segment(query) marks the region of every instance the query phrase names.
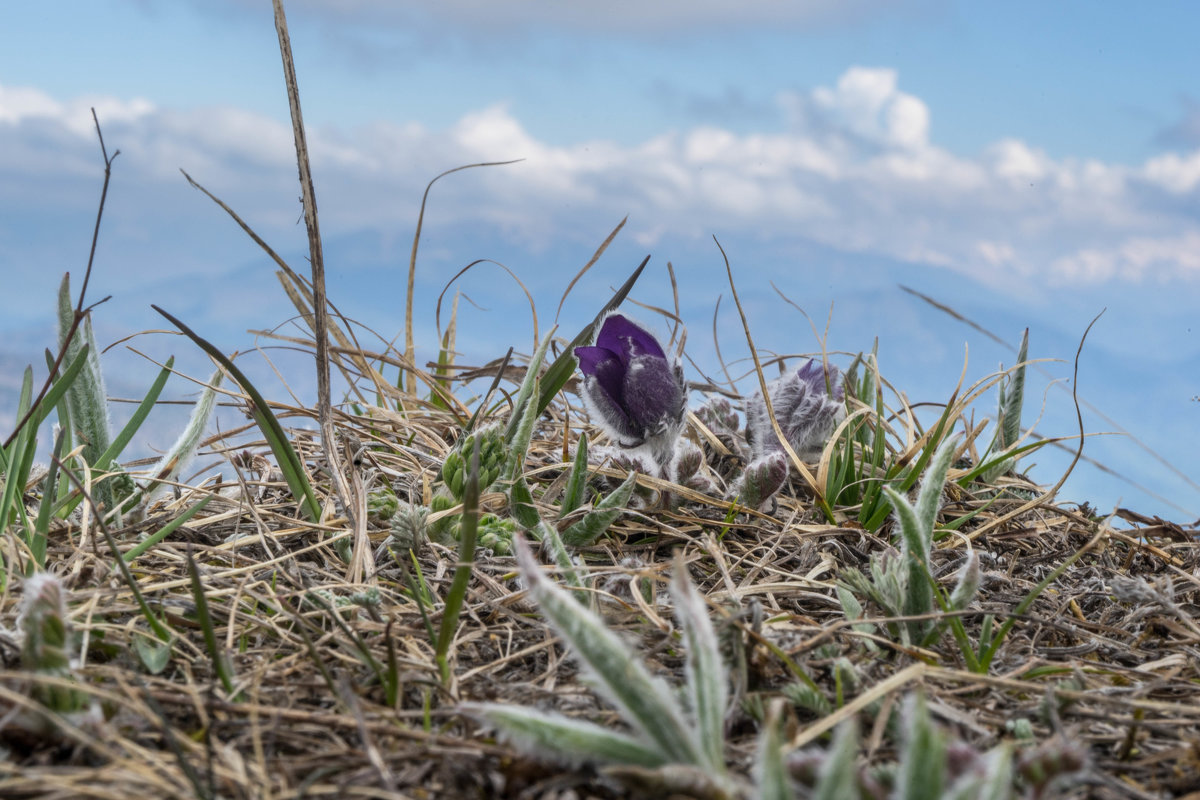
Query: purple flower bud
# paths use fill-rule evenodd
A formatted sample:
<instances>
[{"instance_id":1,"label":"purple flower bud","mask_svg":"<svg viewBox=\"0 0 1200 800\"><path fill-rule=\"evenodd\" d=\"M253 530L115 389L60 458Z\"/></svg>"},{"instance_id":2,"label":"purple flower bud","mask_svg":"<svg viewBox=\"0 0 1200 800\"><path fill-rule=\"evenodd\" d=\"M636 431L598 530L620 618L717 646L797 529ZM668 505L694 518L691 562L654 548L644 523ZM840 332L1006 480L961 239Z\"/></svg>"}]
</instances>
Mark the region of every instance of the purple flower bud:
<instances>
[{"instance_id":1,"label":"purple flower bud","mask_svg":"<svg viewBox=\"0 0 1200 800\"><path fill-rule=\"evenodd\" d=\"M681 365L668 359L658 340L650 333L620 314L613 313L604 320L594 345L574 348L584 377L582 395L594 422L600 425L619 446L634 448L648 445L656 462L664 469L671 463L686 410L686 388Z\"/></svg>"},{"instance_id":2,"label":"purple flower bud","mask_svg":"<svg viewBox=\"0 0 1200 800\"><path fill-rule=\"evenodd\" d=\"M767 387L775 417L783 433L797 454L807 460L816 458L836 426L844 410L842 376L839 370L831 365L823 369L820 363L810 359L797 370L772 381ZM747 404L747 437L756 459L769 452L783 450L782 444L774 432L762 393L756 393ZM825 378L828 369L828 384Z\"/></svg>"}]
</instances>

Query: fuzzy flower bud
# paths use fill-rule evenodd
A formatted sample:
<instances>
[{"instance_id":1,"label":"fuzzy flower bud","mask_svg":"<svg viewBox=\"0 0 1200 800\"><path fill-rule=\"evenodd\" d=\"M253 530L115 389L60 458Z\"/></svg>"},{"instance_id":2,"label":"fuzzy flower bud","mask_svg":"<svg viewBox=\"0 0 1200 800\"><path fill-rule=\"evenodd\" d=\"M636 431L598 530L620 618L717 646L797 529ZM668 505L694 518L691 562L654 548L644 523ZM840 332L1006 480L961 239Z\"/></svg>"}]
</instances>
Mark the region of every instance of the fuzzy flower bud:
<instances>
[{"instance_id":1,"label":"fuzzy flower bud","mask_svg":"<svg viewBox=\"0 0 1200 800\"><path fill-rule=\"evenodd\" d=\"M842 379L840 371L835 367L822 368L822 364L810 359L800 368L773 381L767 386L773 412L781 430L794 450L802 459L810 460L817 458L844 411ZM782 451L783 447L773 429L766 405L761 393L756 393L747 404L747 436L755 459L771 451Z\"/></svg>"},{"instance_id":2,"label":"fuzzy flower bud","mask_svg":"<svg viewBox=\"0 0 1200 800\"><path fill-rule=\"evenodd\" d=\"M736 497L744 505L754 509L762 508L782 487L788 478L788 468L786 456L780 451L767 453L746 466L741 476L731 487L730 494Z\"/></svg>"},{"instance_id":3,"label":"fuzzy flower bud","mask_svg":"<svg viewBox=\"0 0 1200 800\"><path fill-rule=\"evenodd\" d=\"M594 345L574 348L583 377L582 395L593 421L600 425L616 444L624 448L647 448L662 475L672 462L686 411L686 388L681 365L668 357L658 340L649 332L620 314L609 314L602 324Z\"/></svg>"}]
</instances>

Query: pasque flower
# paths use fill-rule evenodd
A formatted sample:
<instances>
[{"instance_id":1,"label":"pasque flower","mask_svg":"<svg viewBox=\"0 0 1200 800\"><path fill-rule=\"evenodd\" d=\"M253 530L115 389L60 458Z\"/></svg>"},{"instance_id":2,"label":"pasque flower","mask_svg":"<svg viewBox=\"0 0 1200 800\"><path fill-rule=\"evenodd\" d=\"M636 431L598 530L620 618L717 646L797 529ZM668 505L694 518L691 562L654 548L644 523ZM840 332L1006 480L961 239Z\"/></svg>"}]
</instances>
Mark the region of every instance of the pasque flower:
<instances>
[{"instance_id":1,"label":"pasque flower","mask_svg":"<svg viewBox=\"0 0 1200 800\"><path fill-rule=\"evenodd\" d=\"M665 474L672 462L686 411L686 387L680 362L668 358L662 346L651 333L620 314L612 313L603 321L594 345L574 348L583 377L582 395L593 420L603 428L618 446L625 448L646 448L655 462Z\"/></svg>"},{"instance_id":2,"label":"pasque flower","mask_svg":"<svg viewBox=\"0 0 1200 800\"><path fill-rule=\"evenodd\" d=\"M810 359L800 368L773 381L767 386L773 412L782 432L798 455L807 459L818 456L826 441L832 433L844 409L843 402L844 394L841 372L834 366L827 366ZM784 449L774 431L761 392L751 397L747 405L747 437L755 458Z\"/></svg>"}]
</instances>

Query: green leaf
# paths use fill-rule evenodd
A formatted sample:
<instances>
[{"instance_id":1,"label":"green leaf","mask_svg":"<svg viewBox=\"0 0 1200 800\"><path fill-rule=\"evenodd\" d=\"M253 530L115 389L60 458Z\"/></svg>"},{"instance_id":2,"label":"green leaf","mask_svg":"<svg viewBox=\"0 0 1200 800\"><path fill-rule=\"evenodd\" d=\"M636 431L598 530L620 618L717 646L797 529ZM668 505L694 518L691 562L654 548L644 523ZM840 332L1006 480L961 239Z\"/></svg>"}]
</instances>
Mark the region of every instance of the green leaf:
<instances>
[{"instance_id":1,"label":"green leaf","mask_svg":"<svg viewBox=\"0 0 1200 800\"><path fill-rule=\"evenodd\" d=\"M632 764L647 767L656 767L666 763L666 759L643 741L592 723L520 706L485 703L466 703L459 706L460 712L473 716L497 731L498 737L532 757L552 760L574 766L589 762Z\"/></svg>"},{"instance_id":2,"label":"green leaf","mask_svg":"<svg viewBox=\"0 0 1200 800\"><path fill-rule=\"evenodd\" d=\"M663 759L683 764L703 765L707 762L693 726L688 722L671 689L661 678L652 676L634 652L592 612L584 608L565 590L555 585L543 575L529 547L521 537L514 537L514 543L521 574L541 611L593 680L596 690L615 706L627 723L648 740Z\"/></svg>"},{"instance_id":3,"label":"green leaf","mask_svg":"<svg viewBox=\"0 0 1200 800\"><path fill-rule=\"evenodd\" d=\"M443 682L449 684L451 677L448 656L449 647L457 630L459 616L465 597L474 560L478 528L480 487L479 482L479 451L480 439L476 438L472 450L463 499L463 511L461 516L459 558L445 602L441 624L435 648L435 655Z\"/></svg>"},{"instance_id":4,"label":"green leaf","mask_svg":"<svg viewBox=\"0 0 1200 800\"><path fill-rule=\"evenodd\" d=\"M953 590L948 602L949 609L956 611L962 611L969 605L976 595L981 584L980 558L977 551L973 549L969 552L966 561L960 570L957 584Z\"/></svg>"},{"instance_id":5,"label":"green leaf","mask_svg":"<svg viewBox=\"0 0 1200 800\"><path fill-rule=\"evenodd\" d=\"M817 783L811 796L811 800L845 800L858 796L855 763L858 745L858 730L855 722L852 718L838 725L834 735L833 741L819 770Z\"/></svg>"},{"instance_id":6,"label":"green leaf","mask_svg":"<svg viewBox=\"0 0 1200 800\"><path fill-rule=\"evenodd\" d=\"M586 586L556 528L548 523L542 521L529 532L542 541L544 546L549 552L560 572L563 581L569 586L575 589L584 590ZM575 594L582 604L587 605L587 595L581 591Z\"/></svg>"},{"instance_id":7,"label":"green leaf","mask_svg":"<svg viewBox=\"0 0 1200 800\"><path fill-rule=\"evenodd\" d=\"M728 700L728 674L720 652L720 646L709 615L708 607L688 578L686 563L681 556L676 555L670 589L687 653L685 669L685 690L691 711L695 715L701 745L708 760L706 767L712 775L725 775L725 739L724 728L726 708Z\"/></svg>"},{"instance_id":8,"label":"green leaf","mask_svg":"<svg viewBox=\"0 0 1200 800\"><path fill-rule=\"evenodd\" d=\"M915 509L905 498L890 487L884 487L887 498L893 507L901 528L903 565L907 573L903 606L903 615L922 615L931 613L934 607L933 590L928 570L928 549L927 540ZM918 640L927 625L923 622L914 621L907 624Z\"/></svg>"},{"instance_id":9,"label":"green leaf","mask_svg":"<svg viewBox=\"0 0 1200 800\"><path fill-rule=\"evenodd\" d=\"M0 470L4 477L3 493L0 497L0 530L6 528L15 509L25 528L29 527L23 501L24 488L31 470L36 450L36 428L26 425L21 428L16 437L7 448L0 448ZM33 373L31 367L26 367L18 399L17 418L22 418L28 412L32 402Z\"/></svg>"},{"instance_id":10,"label":"green leaf","mask_svg":"<svg viewBox=\"0 0 1200 800\"><path fill-rule=\"evenodd\" d=\"M45 569L45 558L49 528L49 522L55 502L59 467L63 451L64 433L61 429L56 438L53 455L43 485L42 496L29 545L32 558L37 570Z\"/></svg>"},{"instance_id":11,"label":"green leaf","mask_svg":"<svg viewBox=\"0 0 1200 800\"><path fill-rule=\"evenodd\" d=\"M83 459L94 468L102 470L100 455L109 449L111 436L107 397L96 344L90 318L85 316L76 329L73 337L68 344L65 339L74 322L75 311L71 301L68 274L64 274L58 297L58 320L60 345L67 344L67 359L72 360L86 348L87 354L84 367L69 387L68 396L73 422L84 443ZM112 509L112 498L98 485L94 488L102 495L96 499Z\"/></svg>"},{"instance_id":12,"label":"green leaf","mask_svg":"<svg viewBox=\"0 0 1200 800\"><path fill-rule=\"evenodd\" d=\"M1010 379L1002 389L997 423L999 431L999 450L1006 450L1013 446L1020 438L1021 420L1025 380L1025 375L1029 338L1029 329L1025 328L1017 358L1017 365Z\"/></svg>"},{"instance_id":13,"label":"green leaf","mask_svg":"<svg viewBox=\"0 0 1200 800\"><path fill-rule=\"evenodd\" d=\"M131 562L164 539L192 518L212 500L213 495L209 495L190 507L183 513L175 517L166 525L158 531L148 537L126 552L123 557L126 562Z\"/></svg>"},{"instance_id":14,"label":"green leaf","mask_svg":"<svg viewBox=\"0 0 1200 800\"><path fill-rule=\"evenodd\" d=\"M755 774L759 800L794 800L795 795L783 757L783 745L780 729L780 704L774 703L769 711L758 738L758 755L755 765Z\"/></svg>"},{"instance_id":15,"label":"green leaf","mask_svg":"<svg viewBox=\"0 0 1200 800\"><path fill-rule=\"evenodd\" d=\"M92 466L99 470L107 470L123 451L154 407L170 375L174 362L173 356L168 359L143 399L135 410L130 419Z\"/></svg>"},{"instance_id":16,"label":"green leaf","mask_svg":"<svg viewBox=\"0 0 1200 800\"><path fill-rule=\"evenodd\" d=\"M905 726L893 797L897 800L941 800L946 771L947 736L935 727L931 721L923 694L918 692L907 699L902 717Z\"/></svg>"},{"instance_id":17,"label":"green leaf","mask_svg":"<svg viewBox=\"0 0 1200 800\"><path fill-rule=\"evenodd\" d=\"M509 491L510 506L513 516L519 524L527 530L533 530L541 523L541 519L533 500L531 492L523 474L519 474L515 479Z\"/></svg>"},{"instance_id":18,"label":"green leaf","mask_svg":"<svg viewBox=\"0 0 1200 800\"><path fill-rule=\"evenodd\" d=\"M585 513L584 517L567 528L562 535L563 543L571 547L589 546L599 539L611 525L626 509L635 487L637 473L632 470L623 483L595 504L592 510Z\"/></svg>"},{"instance_id":19,"label":"green leaf","mask_svg":"<svg viewBox=\"0 0 1200 800\"><path fill-rule=\"evenodd\" d=\"M224 377L223 371L217 368L205 385L189 417L188 423L177 439L151 471L151 480L145 491L148 497L164 481L174 481L195 456L201 440L214 411L217 391Z\"/></svg>"},{"instance_id":20,"label":"green leaf","mask_svg":"<svg viewBox=\"0 0 1200 800\"><path fill-rule=\"evenodd\" d=\"M214 669L226 692L235 700L235 684L231 665L226 654L216 638L215 626L208 605L207 597L197 565L189 547L186 557L187 567L190 578L193 599L195 603L197 619Z\"/></svg>"},{"instance_id":21,"label":"green leaf","mask_svg":"<svg viewBox=\"0 0 1200 800\"><path fill-rule=\"evenodd\" d=\"M579 508L583 500L587 483L588 471L587 455L588 451L588 441L586 436L580 435L576 453L568 478L561 503L558 519L562 518Z\"/></svg>"},{"instance_id":22,"label":"green leaf","mask_svg":"<svg viewBox=\"0 0 1200 800\"><path fill-rule=\"evenodd\" d=\"M169 661L172 650L171 645L135 630L132 637L135 651L140 661L151 674L157 675L164 670Z\"/></svg>"},{"instance_id":23,"label":"green leaf","mask_svg":"<svg viewBox=\"0 0 1200 800\"><path fill-rule=\"evenodd\" d=\"M932 543L933 531L948 470L953 460L959 436L950 436L941 442L934 455L917 497L916 512L922 531L927 533L929 543Z\"/></svg>"},{"instance_id":24,"label":"green leaf","mask_svg":"<svg viewBox=\"0 0 1200 800\"><path fill-rule=\"evenodd\" d=\"M541 343L528 364L525 376L514 402L512 414L506 427L504 438L510 449L510 460L506 475L511 478L511 473L516 469L523 468L534 423L544 409L538 407L531 402L533 397L538 395L541 367L546 353L553 338L553 329Z\"/></svg>"}]
</instances>

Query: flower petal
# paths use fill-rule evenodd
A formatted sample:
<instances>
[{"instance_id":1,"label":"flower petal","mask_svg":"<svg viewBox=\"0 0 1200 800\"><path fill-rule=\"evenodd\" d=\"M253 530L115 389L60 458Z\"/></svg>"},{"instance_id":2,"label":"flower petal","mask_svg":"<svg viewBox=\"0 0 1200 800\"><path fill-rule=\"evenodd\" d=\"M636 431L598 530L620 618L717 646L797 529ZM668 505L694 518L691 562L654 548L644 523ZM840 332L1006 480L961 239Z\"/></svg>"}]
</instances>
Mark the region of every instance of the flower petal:
<instances>
[{"instance_id":1,"label":"flower petal","mask_svg":"<svg viewBox=\"0 0 1200 800\"><path fill-rule=\"evenodd\" d=\"M676 424L682 419L684 408L684 395L671 364L665 358L639 354L632 360L624 384L623 404L632 422L650 433L657 433L671 424Z\"/></svg>"},{"instance_id":2,"label":"flower petal","mask_svg":"<svg viewBox=\"0 0 1200 800\"><path fill-rule=\"evenodd\" d=\"M604 320L596 342L597 346L609 349L618 355L627 367L632 357L639 355L649 355L665 359L665 352L653 334L622 315L613 313Z\"/></svg>"},{"instance_id":3,"label":"flower petal","mask_svg":"<svg viewBox=\"0 0 1200 800\"><path fill-rule=\"evenodd\" d=\"M610 437L628 446L639 443L644 434L640 427L633 423L622 405L623 379L626 372L616 356L597 362L595 374L584 376L581 392L593 421L603 427Z\"/></svg>"},{"instance_id":4,"label":"flower petal","mask_svg":"<svg viewBox=\"0 0 1200 800\"><path fill-rule=\"evenodd\" d=\"M601 361L618 358L617 354L608 348L597 346L580 346L575 348L574 354L578 360L580 370L586 375L595 375Z\"/></svg>"}]
</instances>

